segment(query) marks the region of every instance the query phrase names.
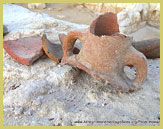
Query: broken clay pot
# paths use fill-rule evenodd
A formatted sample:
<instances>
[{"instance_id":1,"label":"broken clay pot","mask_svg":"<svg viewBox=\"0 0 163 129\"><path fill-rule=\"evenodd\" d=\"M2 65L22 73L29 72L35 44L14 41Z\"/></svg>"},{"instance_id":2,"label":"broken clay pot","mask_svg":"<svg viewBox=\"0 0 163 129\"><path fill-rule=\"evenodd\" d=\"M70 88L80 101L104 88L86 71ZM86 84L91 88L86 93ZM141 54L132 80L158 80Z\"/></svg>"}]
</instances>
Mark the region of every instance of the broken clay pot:
<instances>
[{"instance_id":1,"label":"broken clay pot","mask_svg":"<svg viewBox=\"0 0 163 129\"><path fill-rule=\"evenodd\" d=\"M90 28L90 32L95 35L99 36L106 35L113 35L111 34L119 33L119 28L117 20L117 14L115 14L111 12L107 12L103 14L98 17L91 23ZM148 40L147 40L135 42L132 43L133 47L137 49L137 50L141 52L148 58L154 59L155 58L160 58L160 39L150 39Z\"/></svg>"},{"instance_id":2,"label":"broken clay pot","mask_svg":"<svg viewBox=\"0 0 163 129\"><path fill-rule=\"evenodd\" d=\"M155 39L150 39L141 41L135 42L132 43L133 47L137 49L137 50L141 52L148 58L152 59L156 58L160 58L160 39L158 38L153 38Z\"/></svg>"},{"instance_id":3,"label":"broken clay pot","mask_svg":"<svg viewBox=\"0 0 163 129\"><path fill-rule=\"evenodd\" d=\"M77 67L85 71L94 77L107 81L110 84L123 92L127 92L132 91L139 89L141 85L145 79L147 75L147 63L146 58L143 54L138 51L131 45L132 41L132 39L121 34L116 34L101 36L97 36L89 31L85 32L85 33L73 31L70 31L64 40L63 47L63 57L61 61L62 64L69 64ZM136 78L133 80L129 79L126 75L124 71L124 66L135 66L136 68ZM82 43L82 47L79 53L80 54L73 54L73 49L75 42L78 38Z\"/></svg>"},{"instance_id":4,"label":"broken clay pot","mask_svg":"<svg viewBox=\"0 0 163 129\"><path fill-rule=\"evenodd\" d=\"M48 57L57 63L59 63L63 55L62 48L61 44L55 44L51 42L47 39L46 35L44 34L42 38L42 46L45 53Z\"/></svg>"},{"instance_id":5,"label":"broken clay pot","mask_svg":"<svg viewBox=\"0 0 163 129\"><path fill-rule=\"evenodd\" d=\"M3 46L7 53L13 58L17 61L25 65L29 65L33 64L33 62L40 58L44 53L42 49L42 44L41 37L24 37L26 38L22 38L15 40L11 40L5 41L3 42Z\"/></svg>"},{"instance_id":6,"label":"broken clay pot","mask_svg":"<svg viewBox=\"0 0 163 129\"><path fill-rule=\"evenodd\" d=\"M90 32L95 35L99 36L106 35L111 35L116 33L119 32L119 28L117 20L117 14L111 12L107 12L101 15L92 22L90 26Z\"/></svg>"},{"instance_id":7,"label":"broken clay pot","mask_svg":"<svg viewBox=\"0 0 163 129\"><path fill-rule=\"evenodd\" d=\"M61 33L59 34L58 35L59 39L61 43L62 45L66 36L65 34ZM80 50L80 48L74 46L73 51L74 54L78 54Z\"/></svg>"},{"instance_id":8,"label":"broken clay pot","mask_svg":"<svg viewBox=\"0 0 163 129\"><path fill-rule=\"evenodd\" d=\"M45 53L48 57L57 63L60 63L61 60L63 55L62 46L64 39L66 36L66 35L61 33L59 34L58 35L59 39L61 43L62 44L57 44L50 42L47 38L45 34L43 35L42 40L42 46ZM78 54L80 50L78 48L74 47L73 52L74 54Z\"/></svg>"}]
</instances>

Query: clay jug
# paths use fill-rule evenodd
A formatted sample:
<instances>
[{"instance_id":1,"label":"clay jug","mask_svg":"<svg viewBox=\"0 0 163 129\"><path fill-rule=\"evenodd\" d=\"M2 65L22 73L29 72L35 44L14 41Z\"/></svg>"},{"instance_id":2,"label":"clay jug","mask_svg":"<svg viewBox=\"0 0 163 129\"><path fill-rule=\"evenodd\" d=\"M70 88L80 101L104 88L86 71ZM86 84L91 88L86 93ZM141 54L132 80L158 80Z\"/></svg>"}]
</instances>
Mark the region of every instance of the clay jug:
<instances>
[{"instance_id":1,"label":"clay jug","mask_svg":"<svg viewBox=\"0 0 163 129\"><path fill-rule=\"evenodd\" d=\"M67 34L67 35L64 40L63 45L63 57L61 61L62 64L69 64L79 68L85 71L94 77L107 81L108 83L124 92L133 91L140 88L141 85L145 79L147 75L147 63L146 58L143 54L138 51L131 45L132 41L132 38L130 38L124 35L117 33L110 35L98 36L93 34L89 31L85 32L80 32L72 31ZM136 75L135 79L131 79L125 74L124 69L125 66L132 66L136 67ZM82 45L82 47L79 53L74 55L73 50L73 49L75 42L78 38L81 41Z\"/></svg>"}]
</instances>

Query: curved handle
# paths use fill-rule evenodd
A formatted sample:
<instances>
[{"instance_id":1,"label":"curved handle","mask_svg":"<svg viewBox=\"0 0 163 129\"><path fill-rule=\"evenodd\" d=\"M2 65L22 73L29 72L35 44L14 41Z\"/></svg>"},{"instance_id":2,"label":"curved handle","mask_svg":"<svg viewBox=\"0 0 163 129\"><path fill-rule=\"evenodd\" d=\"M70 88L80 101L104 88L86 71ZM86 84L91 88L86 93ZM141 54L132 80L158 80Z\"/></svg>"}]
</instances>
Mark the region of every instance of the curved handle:
<instances>
[{"instance_id":1,"label":"curved handle","mask_svg":"<svg viewBox=\"0 0 163 129\"><path fill-rule=\"evenodd\" d=\"M62 46L63 50L63 58L65 58L69 57L73 55L73 51L74 45L76 40L79 39L81 40L81 38L83 35L83 33L74 31L70 31L72 32L69 32L65 38L63 44L63 48Z\"/></svg>"},{"instance_id":2,"label":"curved handle","mask_svg":"<svg viewBox=\"0 0 163 129\"><path fill-rule=\"evenodd\" d=\"M147 64L146 57L141 53L131 46L131 50L130 48L126 54L124 61L124 66L135 66L136 68L136 77L135 79L131 81L130 87L132 90L132 88L136 89L141 87L140 86L144 81L146 79L147 73Z\"/></svg>"}]
</instances>

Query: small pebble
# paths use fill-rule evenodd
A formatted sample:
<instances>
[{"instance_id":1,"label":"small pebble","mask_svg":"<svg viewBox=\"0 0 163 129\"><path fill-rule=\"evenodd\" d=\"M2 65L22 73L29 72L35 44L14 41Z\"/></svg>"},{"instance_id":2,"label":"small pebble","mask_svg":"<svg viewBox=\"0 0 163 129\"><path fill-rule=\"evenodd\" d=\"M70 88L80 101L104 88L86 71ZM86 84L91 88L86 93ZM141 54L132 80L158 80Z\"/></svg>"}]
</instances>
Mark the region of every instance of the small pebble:
<instances>
[{"instance_id":1,"label":"small pebble","mask_svg":"<svg viewBox=\"0 0 163 129\"><path fill-rule=\"evenodd\" d=\"M66 17L63 15L56 15L57 18L61 19L65 19Z\"/></svg>"},{"instance_id":2,"label":"small pebble","mask_svg":"<svg viewBox=\"0 0 163 129\"><path fill-rule=\"evenodd\" d=\"M41 99L39 96L37 99L33 100L32 105L34 106L38 106L42 104Z\"/></svg>"},{"instance_id":3,"label":"small pebble","mask_svg":"<svg viewBox=\"0 0 163 129\"><path fill-rule=\"evenodd\" d=\"M23 107L15 107L14 113L16 114L14 115L21 115L23 111Z\"/></svg>"},{"instance_id":4,"label":"small pebble","mask_svg":"<svg viewBox=\"0 0 163 129\"><path fill-rule=\"evenodd\" d=\"M32 112L29 110L23 113L25 114L23 115L30 116L32 115Z\"/></svg>"},{"instance_id":5,"label":"small pebble","mask_svg":"<svg viewBox=\"0 0 163 129\"><path fill-rule=\"evenodd\" d=\"M54 9L52 8L48 8L49 11L52 11Z\"/></svg>"},{"instance_id":6,"label":"small pebble","mask_svg":"<svg viewBox=\"0 0 163 129\"><path fill-rule=\"evenodd\" d=\"M59 11L62 11L62 8L58 8L55 10Z\"/></svg>"},{"instance_id":7,"label":"small pebble","mask_svg":"<svg viewBox=\"0 0 163 129\"><path fill-rule=\"evenodd\" d=\"M6 107L8 108L3 108L3 112L10 112L14 110L14 108L12 107Z\"/></svg>"},{"instance_id":8,"label":"small pebble","mask_svg":"<svg viewBox=\"0 0 163 129\"><path fill-rule=\"evenodd\" d=\"M102 106L106 106L108 104L104 103L103 102Z\"/></svg>"}]
</instances>

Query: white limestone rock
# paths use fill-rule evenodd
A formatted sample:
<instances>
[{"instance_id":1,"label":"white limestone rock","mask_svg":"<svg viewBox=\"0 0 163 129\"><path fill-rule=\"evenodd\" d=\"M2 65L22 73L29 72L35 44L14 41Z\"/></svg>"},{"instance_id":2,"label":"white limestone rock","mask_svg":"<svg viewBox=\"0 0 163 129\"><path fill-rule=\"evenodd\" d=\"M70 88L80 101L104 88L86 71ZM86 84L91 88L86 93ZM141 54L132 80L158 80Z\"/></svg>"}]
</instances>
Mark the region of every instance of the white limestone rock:
<instances>
[{"instance_id":1,"label":"white limestone rock","mask_svg":"<svg viewBox=\"0 0 163 129\"><path fill-rule=\"evenodd\" d=\"M133 3L133 4L125 9L127 11L137 12L141 13L141 16L143 21L146 20L147 20L149 11L149 4L147 3Z\"/></svg>"},{"instance_id":2,"label":"white limestone rock","mask_svg":"<svg viewBox=\"0 0 163 129\"><path fill-rule=\"evenodd\" d=\"M128 34L136 31L137 29L138 31L138 27L141 22L141 16L139 12L138 11L132 12L134 11L128 11L124 10L117 14L119 27L120 32L123 33Z\"/></svg>"},{"instance_id":3,"label":"white limestone rock","mask_svg":"<svg viewBox=\"0 0 163 129\"><path fill-rule=\"evenodd\" d=\"M44 3L28 3L28 8L31 9L45 9L46 8L46 4Z\"/></svg>"},{"instance_id":4,"label":"white limestone rock","mask_svg":"<svg viewBox=\"0 0 163 129\"><path fill-rule=\"evenodd\" d=\"M119 29L121 33L129 34L134 32L140 29L140 28L145 26L144 22L145 23L147 23L151 25L159 28L160 24L160 5L159 3L155 4L143 3L134 3L128 6L120 12L117 15L118 19Z\"/></svg>"},{"instance_id":5,"label":"white limestone rock","mask_svg":"<svg viewBox=\"0 0 163 129\"><path fill-rule=\"evenodd\" d=\"M154 3L150 3L150 9L148 19L148 24L149 24L155 27L159 28L160 26L160 4L159 3L155 4Z\"/></svg>"},{"instance_id":6,"label":"white limestone rock","mask_svg":"<svg viewBox=\"0 0 163 129\"><path fill-rule=\"evenodd\" d=\"M14 90L12 90L3 96L3 103L4 107L7 106L27 106L31 105L32 101L33 100L38 97L42 95L44 95L48 93L48 90L50 87L47 82L46 80L29 80L31 81L26 81L28 82L23 84L25 85L22 85L18 88Z\"/></svg>"},{"instance_id":7,"label":"white limestone rock","mask_svg":"<svg viewBox=\"0 0 163 129\"><path fill-rule=\"evenodd\" d=\"M138 23L140 24L135 24L137 23L127 26L119 26L119 31L123 34L130 34L144 27L145 27L146 23L146 21L142 22Z\"/></svg>"},{"instance_id":8,"label":"white limestone rock","mask_svg":"<svg viewBox=\"0 0 163 129\"><path fill-rule=\"evenodd\" d=\"M68 65L62 65L64 66L57 65L59 66L55 67L49 71L49 75L46 79L47 81L52 83L53 84L58 85L62 85L60 84L65 85L72 84L75 80L75 79L79 73L79 69L73 68L72 67Z\"/></svg>"}]
</instances>

